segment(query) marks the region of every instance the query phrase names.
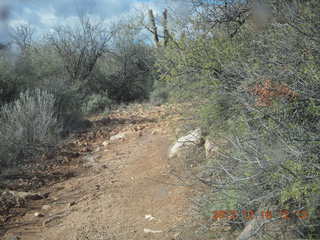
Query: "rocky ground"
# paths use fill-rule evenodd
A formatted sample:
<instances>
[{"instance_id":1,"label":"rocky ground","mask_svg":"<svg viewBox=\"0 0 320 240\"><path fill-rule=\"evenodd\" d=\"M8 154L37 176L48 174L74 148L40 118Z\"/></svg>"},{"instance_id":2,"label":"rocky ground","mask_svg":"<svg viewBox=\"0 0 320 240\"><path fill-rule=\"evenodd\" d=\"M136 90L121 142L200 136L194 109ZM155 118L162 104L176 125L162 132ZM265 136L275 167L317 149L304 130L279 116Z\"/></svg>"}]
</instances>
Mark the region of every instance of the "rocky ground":
<instances>
[{"instance_id":1,"label":"rocky ground","mask_svg":"<svg viewBox=\"0 0 320 240\"><path fill-rule=\"evenodd\" d=\"M181 117L172 106L160 107L145 105L136 105L129 108L123 108L107 115L89 118L92 124L90 129L74 135L57 148L23 169L12 169L1 173L1 187L11 190L2 193L1 213L1 233L4 239L21 239L25 240L42 239L51 240L73 239L77 240L92 239L182 239L182 229L186 224L190 203L188 199L192 194L192 189L180 183L178 178L172 175L168 158L168 150L175 137L172 128ZM22 192L37 193L28 196Z\"/></svg>"}]
</instances>

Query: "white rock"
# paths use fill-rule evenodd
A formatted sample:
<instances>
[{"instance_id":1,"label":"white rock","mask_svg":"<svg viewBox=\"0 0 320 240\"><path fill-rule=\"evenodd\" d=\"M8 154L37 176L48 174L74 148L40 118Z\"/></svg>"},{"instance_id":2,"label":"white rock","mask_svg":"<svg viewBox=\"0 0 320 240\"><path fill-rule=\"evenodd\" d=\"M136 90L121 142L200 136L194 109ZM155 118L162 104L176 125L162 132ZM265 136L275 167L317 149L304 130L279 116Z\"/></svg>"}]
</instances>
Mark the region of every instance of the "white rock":
<instances>
[{"instance_id":1,"label":"white rock","mask_svg":"<svg viewBox=\"0 0 320 240\"><path fill-rule=\"evenodd\" d=\"M144 231L144 233L162 233L162 231L160 230L153 230L145 228Z\"/></svg>"},{"instance_id":2,"label":"white rock","mask_svg":"<svg viewBox=\"0 0 320 240\"><path fill-rule=\"evenodd\" d=\"M116 135L110 137L110 141L114 141L121 140L125 139L127 135L127 133L120 133Z\"/></svg>"},{"instance_id":3,"label":"white rock","mask_svg":"<svg viewBox=\"0 0 320 240\"><path fill-rule=\"evenodd\" d=\"M181 150L187 147L198 145L201 143L201 129L199 128L190 132L185 136L182 137L178 139L174 145L170 148L169 153L169 158L172 158L178 155Z\"/></svg>"},{"instance_id":4,"label":"white rock","mask_svg":"<svg viewBox=\"0 0 320 240\"><path fill-rule=\"evenodd\" d=\"M155 219L152 215L145 215L145 219L151 221Z\"/></svg>"},{"instance_id":5,"label":"white rock","mask_svg":"<svg viewBox=\"0 0 320 240\"><path fill-rule=\"evenodd\" d=\"M43 217L45 216L41 213L37 212L33 214L35 215L33 216L38 217Z\"/></svg>"},{"instance_id":6,"label":"white rock","mask_svg":"<svg viewBox=\"0 0 320 240\"><path fill-rule=\"evenodd\" d=\"M50 209L52 207L48 205L44 205L41 207L43 208L41 209L46 211Z\"/></svg>"},{"instance_id":7,"label":"white rock","mask_svg":"<svg viewBox=\"0 0 320 240\"><path fill-rule=\"evenodd\" d=\"M39 193L24 192L10 191L5 191L1 194L3 195L7 194L11 195L15 198L17 199L28 200L39 200L44 198L44 196Z\"/></svg>"}]
</instances>

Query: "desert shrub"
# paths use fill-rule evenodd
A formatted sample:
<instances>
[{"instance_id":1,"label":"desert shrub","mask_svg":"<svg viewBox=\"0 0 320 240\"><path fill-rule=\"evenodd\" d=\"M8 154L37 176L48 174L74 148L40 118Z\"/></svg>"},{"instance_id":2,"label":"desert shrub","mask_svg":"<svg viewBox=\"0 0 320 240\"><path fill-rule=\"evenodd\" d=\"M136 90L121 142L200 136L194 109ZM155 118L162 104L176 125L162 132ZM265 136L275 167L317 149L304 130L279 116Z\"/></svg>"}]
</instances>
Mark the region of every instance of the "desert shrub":
<instances>
[{"instance_id":1,"label":"desert shrub","mask_svg":"<svg viewBox=\"0 0 320 240\"><path fill-rule=\"evenodd\" d=\"M58 121L63 125L64 130L68 131L72 130L72 126L76 124L83 119L83 115L81 111L82 96L79 92L77 88L71 86L64 80L55 80L50 85L45 85L44 89L49 89L54 95L56 99L55 106Z\"/></svg>"},{"instance_id":2,"label":"desert shrub","mask_svg":"<svg viewBox=\"0 0 320 240\"><path fill-rule=\"evenodd\" d=\"M91 95L86 98L82 107L82 111L85 113L89 114L94 113L98 113L107 109L111 107L112 101L109 99L107 91L102 94L95 94Z\"/></svg>"},{"instance_id":3,"label":"desert shrub","mask_svg":"<svg viewBox=\"0 0 320 240\"><path fill-rule=\"evenodd\" d=\"M42 91L37 89L33 91L28 90L20 95L19 99L2 107L0 115L1 121L0 133L1 143L0 148L2 164L10 164L14 165L22 161L26 158L33 156L47 147L55 143L60 132L60 128L55 113L55 100L54 96L46 91Z\"/></svg>"}]
</instances>

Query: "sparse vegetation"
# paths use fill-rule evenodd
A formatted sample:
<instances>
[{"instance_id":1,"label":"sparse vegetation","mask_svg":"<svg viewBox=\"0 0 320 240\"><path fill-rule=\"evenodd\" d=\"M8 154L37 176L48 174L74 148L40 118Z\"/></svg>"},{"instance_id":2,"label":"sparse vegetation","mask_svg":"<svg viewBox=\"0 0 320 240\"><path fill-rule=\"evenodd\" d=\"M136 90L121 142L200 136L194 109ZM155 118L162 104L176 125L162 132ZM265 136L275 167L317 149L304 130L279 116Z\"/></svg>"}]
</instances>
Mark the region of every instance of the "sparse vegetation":
<instances>
[{"instance_id":1,"label":"sparse vegetation","mask_svg":"<svg viewBox=\"0 0 320 240\"><path fill-rule=\"evenodd\" d=\"M286 223L280 215L274 216L254 234L256 238L272 237L280 239L285 237L268 232L276 223L295 230L290 232L297 238L317 239L320 235L319 217L320 203L320 137L320 32L320 2L316 0L233 0L229 1L187 0L185 6L190 14L181 16L165 9L159 18L153 10L146 11L143 17L138 16L107 26L84 15L79 18L78 25L72 26L60 25L40 39L34 39L35 30L26 24L14 28L12 39L20 51L15 57L2 50L0 58L0 163L2 167L16 164L33 157L56 143L58 138L73 131L84 116L104 111L115 104L121 105L149 100L153 105L160 105L169 101L176 103L188 103L185 113L194 125L200 126L205 137L218 144L219 150L206 159L203 149L186 157L186 165L196 165L198 170L196 179L210 189L198 198L199 212L205 217L210 217L215 210L236 210L241 213L243 209L257 211L268 208L280 212L284 209L291 213L304 210L308 212L308 219L295 215ZM240 214L227 221L215 222L219 227L229 225L229 234L241 232L252 220ZM154 46L146 40L146 33L154 42ZM79 239L88 238L85 233Z\"/></svg>"},{"instance_id":2,"label":"sparse vegetation","mask_svg":"<svg viewBox=\"0 0 320 240\"><path fill-rule=\"evenodd\" d=\"M78 24L72 26L64 24L58 25L48 34L35 38L36 29L26 24L16 26L12 31L12 41L19 50L14 55L7 51L0 52L1 56L0 63L0 104L2 108L3 121L2 130L3 138L7 137L14 138L4 142L2 148L7 152L0 157L9 162L18 157L24 159L23 155L19 155L20 149L12 149L12 147L29 148L29 139L23 139L30 136L12 134L14 129L24 122L23 131L37 133L35 127L41 128L48 139L39 134L39 142L48 143L49 139L49 128L53 126L42 126L48 122L43 122L36 126L32 125L28 119L23 119L25 113L26 118L38 117L45 121L50 119L43 119L42 113L54 114L54 119L61 128L63 136L80 128L85 115L96 113L109 109L112 104L125 104L135 101L143 101L149 98L155 75L153 70L154 58L153 49L144 42L140 35L143 27L137 25L138 21L122 21L114 26L107 26L101 22L96 21L84 14L78 17ZM41 95L38 100L33 100L33 92ZM53 99L54 105L47 100L49 96ZM49 104L46 109L42 104ZM12 118L19 118L18 122ZM11 125L10 129L4 127ZM29 113L36 116L28 116ZM11 147L7 148L8 143Z\"/></svg>"}]
</instances>

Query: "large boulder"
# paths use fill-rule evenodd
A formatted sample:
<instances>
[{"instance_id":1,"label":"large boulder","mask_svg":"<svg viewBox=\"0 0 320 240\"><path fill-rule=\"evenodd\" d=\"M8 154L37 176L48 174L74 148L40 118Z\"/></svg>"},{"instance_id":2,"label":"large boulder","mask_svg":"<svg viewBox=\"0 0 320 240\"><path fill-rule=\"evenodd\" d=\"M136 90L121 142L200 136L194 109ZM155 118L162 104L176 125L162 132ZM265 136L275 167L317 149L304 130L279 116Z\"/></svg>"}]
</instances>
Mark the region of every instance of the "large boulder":
<instances>
[{"instance_id":1,"label":"large boulder","mask_svg":"<svg viewBox=\"0 0 320 240\"><path fill-rule=\"evenodd\" d=\"M182 137L178 139L174 145L169 149L169 158L172 158L178 156L181 151L188 148L199 145L202 143L202 136L201 129L199 128L189 132L187 135Z\"/></svg>"}]
</instances>

